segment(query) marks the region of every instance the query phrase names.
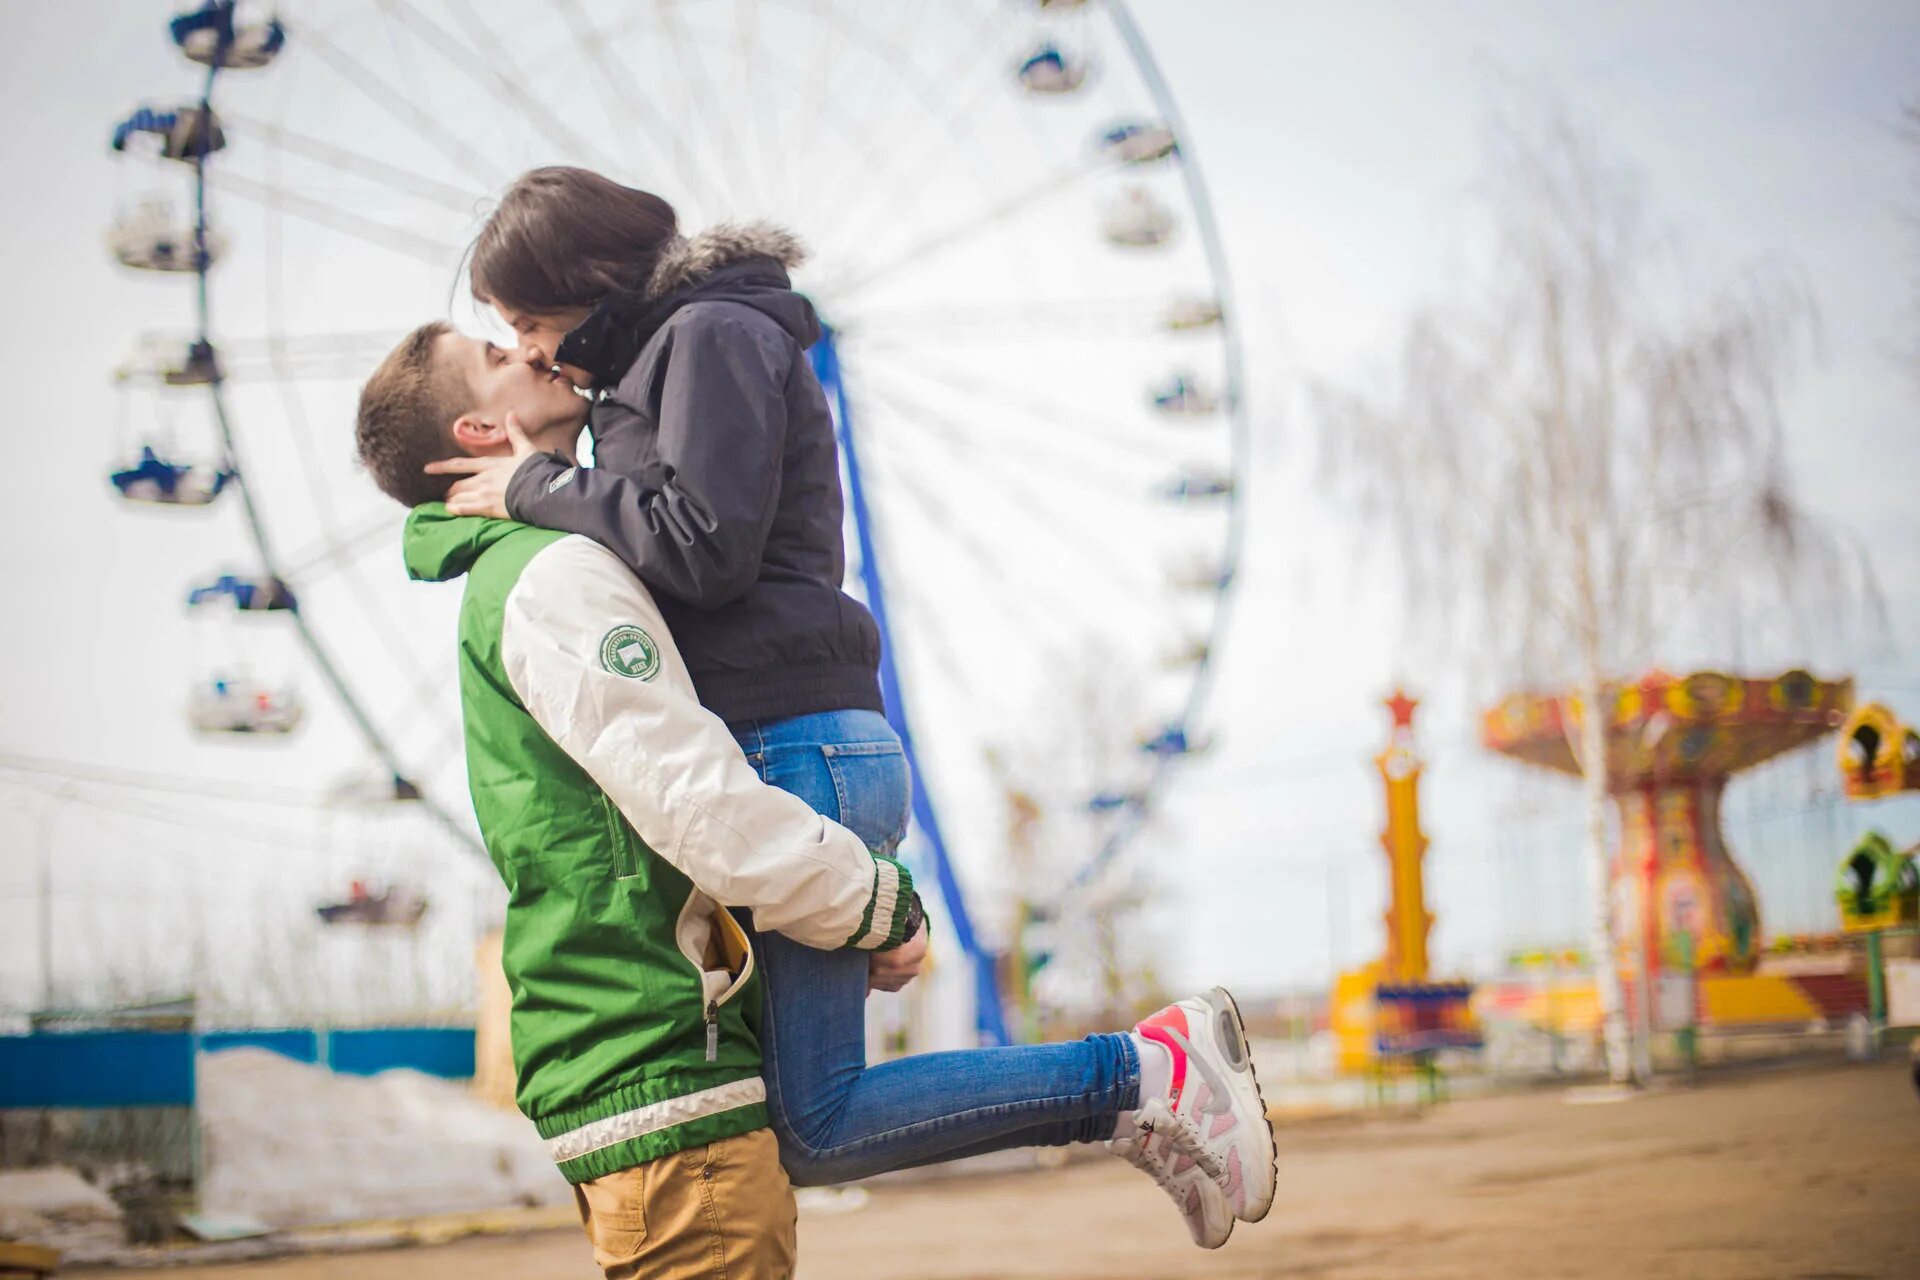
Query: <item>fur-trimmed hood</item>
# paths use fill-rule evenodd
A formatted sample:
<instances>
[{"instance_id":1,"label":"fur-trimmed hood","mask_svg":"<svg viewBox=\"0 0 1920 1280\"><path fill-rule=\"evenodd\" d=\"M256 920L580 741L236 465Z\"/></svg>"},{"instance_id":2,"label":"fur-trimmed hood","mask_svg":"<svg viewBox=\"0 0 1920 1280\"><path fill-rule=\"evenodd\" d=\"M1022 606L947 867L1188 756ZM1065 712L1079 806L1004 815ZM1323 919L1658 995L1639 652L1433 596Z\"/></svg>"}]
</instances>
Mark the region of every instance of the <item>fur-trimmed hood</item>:
<instances>
[{"instance_id":1,"label":"fur-trimmed hood","mask_svg":"<svg viewBox=\"0 0 1920 1280\"><path fill-rule=\"evenodd\" d=\"M792 290L787 272L804 262L808 253L796 236L767 222L721 223L688 237L677 237L664 245L644 292L613 295L603 299L561 343L556 360L588 371L597 390L618 383L651 339L683 308L695 303L726 302L754 309L782 328L803 349L819 339L820 325L809 301Z\"/></svg>"},{"instance_id":2,"label":"fur-trimmed hood","mask_svg":"<svg viewBox=\"0 0 1920 1280\"><path fill-rule=\"evenodd\" d=\"M644 296L652 301L706 278L723 268L759 260L771 260L790 273L804 263L810 254L799 238L789 231L765 221L719 223L689 237L675 237L664 246L648 282Z\"/></svg>"}]
</instances>

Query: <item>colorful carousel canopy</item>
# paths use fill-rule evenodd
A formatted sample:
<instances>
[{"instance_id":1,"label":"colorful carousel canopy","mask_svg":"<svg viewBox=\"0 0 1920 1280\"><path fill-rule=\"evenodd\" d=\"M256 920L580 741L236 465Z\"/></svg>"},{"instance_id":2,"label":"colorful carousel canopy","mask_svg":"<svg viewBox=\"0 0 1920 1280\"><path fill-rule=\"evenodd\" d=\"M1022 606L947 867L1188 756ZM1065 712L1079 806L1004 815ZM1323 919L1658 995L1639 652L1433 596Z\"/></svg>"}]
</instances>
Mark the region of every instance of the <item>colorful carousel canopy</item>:
<instances>
[{"instance_id":1,"label":"colorful carousel canopy","mask_svg":"<svg viewBox=\"0 0 1920 1280\"><path fill-rule=\"evenodd\" d=\"M1711 671L1679 676L1657 671L1632 683L1612 683L1603 688L1609 771L1616 791L1656 781L1730 775L1809 743L1841 726L1854 700L1852 680L1821 680L1800 669L1772 677L1744 678ZM1574 752L1584 707L1576 694L1515 693L1484 714L1480 736L1485 747L1526 762L1576 776L1581 772Z\"/></svg>"}]
</instances>

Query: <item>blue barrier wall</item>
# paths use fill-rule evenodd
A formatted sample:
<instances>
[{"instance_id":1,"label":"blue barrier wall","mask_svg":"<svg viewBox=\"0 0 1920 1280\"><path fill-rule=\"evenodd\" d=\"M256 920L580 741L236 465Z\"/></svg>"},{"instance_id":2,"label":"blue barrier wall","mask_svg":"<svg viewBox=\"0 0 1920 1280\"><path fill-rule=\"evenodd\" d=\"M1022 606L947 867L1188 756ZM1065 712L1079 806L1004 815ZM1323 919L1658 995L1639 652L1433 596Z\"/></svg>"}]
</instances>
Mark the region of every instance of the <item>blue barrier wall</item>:
<instances>
[{"instance_id":1,"label":"blue barrier wall","mask_svg":"<svg viewBox=\"0 0 1920 1280\"><path fill-rule=\"evenodd\" d=\"M195 1035L187 1031L103 1031L45 1032L16 1036L0 1035L0 1109L82 1108L188 1106L195 1101L195 1053L246 1047L267 1049L300 1062L323 1063L338 1072L367 1075L394 1068L407 1068L451 1079L470 1079L476 1066L473 1028L414 1027L319 1030L309 1028L215 1031Z\"/></svg>"},{"instance_id":2,"label":"blue barrier wall","mask_svg":"<svg viewBox=\"0 0 1920 1280\"><path fill-rule=\"evenodd\" d=\"M217 1031L203 1033L199 1039L202 1052L217 1052L228 1049L247 1047L267 1049L298 1061L312 1063L319 1061L320 1036L313 1029L291 1028L290 1029Z\"/></svg>"},{"instance_id":3,"label":"blue barrier wall","mask_svg":"<svg viewBox=\"0 0 1920 1280\"><path fill-rule=\"evenodd\" d=\"M195 1037L188 1031L82 1031L0 1037L0 1108L77 1108L191 1106L195 1092Z\"/></svg>"},{"instance_id":4,"label":"blue barrier wall","mask_svg":"<svg viewBox=\"0 0 1920 1280\"><path fill-rule=\"evenodd\" d=\"M475 1032L470 1028L376 1028L331 1031L326 1035L328 1064L334 1071L357 1074L370 1074L389 1069L403 1067L449 1078L472 1078L475 1068Z\"/></svg>"}]
</instances>

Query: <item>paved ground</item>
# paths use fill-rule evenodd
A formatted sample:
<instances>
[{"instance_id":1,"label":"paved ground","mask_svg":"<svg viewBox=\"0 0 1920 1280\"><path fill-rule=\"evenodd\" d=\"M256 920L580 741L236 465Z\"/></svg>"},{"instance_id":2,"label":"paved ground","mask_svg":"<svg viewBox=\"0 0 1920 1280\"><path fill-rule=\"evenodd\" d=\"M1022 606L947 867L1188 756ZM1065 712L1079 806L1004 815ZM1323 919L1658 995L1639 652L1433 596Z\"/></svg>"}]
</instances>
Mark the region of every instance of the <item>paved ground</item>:
<instances>
[{"instance_id":1,"label":"paved ground","mask_svg":"<svg viewBox=\"0 0 1920 1280\"><path fill-rule=\"evenodd\" d=\"M989 1277L1120 1280L1130 1277L1359 1278L1645 1277L1805 1280L1909 1280L1920 1275L1920 1107L1901 1061L1863 1067L1752 1072L1615 1104L1571 1105L1563 1091L1455 1103L1422 1117L1349 1118L1291 1125L1281 1130L1281 1195L1273 1215L1211 1255L1194 1249L1158 1189L1118 1162L1102 1158L1047 1172L880 1187L860 1212L802 1218L802 1276L835 1280L984 1280ZM577 1233L558 1231L390 1252L167 1271L168 1280L306 1280L345 1275L360 1280L591 1280L596 1273Z\"/></svg>"}]
</instances>

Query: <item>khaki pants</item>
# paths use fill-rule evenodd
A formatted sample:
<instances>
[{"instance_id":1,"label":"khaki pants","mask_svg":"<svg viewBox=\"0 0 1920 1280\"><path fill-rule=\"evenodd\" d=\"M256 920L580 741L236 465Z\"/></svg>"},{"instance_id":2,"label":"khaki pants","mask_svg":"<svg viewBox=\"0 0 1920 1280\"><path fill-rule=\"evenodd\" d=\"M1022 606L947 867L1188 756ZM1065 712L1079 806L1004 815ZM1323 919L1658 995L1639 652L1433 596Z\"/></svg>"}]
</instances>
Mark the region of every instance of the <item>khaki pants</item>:
<instances>
[{"instance_id":1,"label":"khaki pants","mask_svg":"<svg viewBox=\"0 0 1920 1280\"><path fill-rule=\"evenodd\" d=\"M794 1274L797 1206L771 1130L764 1129L696 1147L574 1186L575 1200L596 1261L608 1280L786 1280Z\"/></svg>"}]
</instances>

